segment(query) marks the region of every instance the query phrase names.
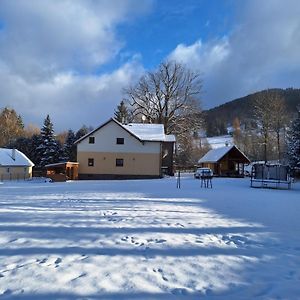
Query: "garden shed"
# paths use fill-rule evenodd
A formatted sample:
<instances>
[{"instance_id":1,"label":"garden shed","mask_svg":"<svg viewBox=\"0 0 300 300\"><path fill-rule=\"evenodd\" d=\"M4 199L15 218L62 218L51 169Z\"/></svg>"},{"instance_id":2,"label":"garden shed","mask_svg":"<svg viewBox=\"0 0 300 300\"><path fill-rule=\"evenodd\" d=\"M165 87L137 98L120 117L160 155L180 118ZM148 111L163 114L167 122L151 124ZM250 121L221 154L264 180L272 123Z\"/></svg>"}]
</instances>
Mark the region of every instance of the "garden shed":
<instances>
[{"instance_id":1,"label":"garden shed","mask_svg":"<svg viewBox=\"0 0 300 300\"><path fill-rule=\"evenodd\" d=\"M46 170L46 176L54 181L78 180L78 169L79 163L75 162L61 162L59 163L49 164L45 166Z\"/></svg>"},{"instance_id":2,"label":"garden shed","mask_svg":"<svg viewBox=\"0 0 300 300\"><path fill-rule=\"evenodd\" d=\"M213 149L208 152L197 162L200 167L206 167L210 168L213 172L215 176L230 177L244 177L244 165L250 163L250 161L245 154L241 151L234 145L230 146L221 147L216 149Z\"/></svg>"}]
</instances>

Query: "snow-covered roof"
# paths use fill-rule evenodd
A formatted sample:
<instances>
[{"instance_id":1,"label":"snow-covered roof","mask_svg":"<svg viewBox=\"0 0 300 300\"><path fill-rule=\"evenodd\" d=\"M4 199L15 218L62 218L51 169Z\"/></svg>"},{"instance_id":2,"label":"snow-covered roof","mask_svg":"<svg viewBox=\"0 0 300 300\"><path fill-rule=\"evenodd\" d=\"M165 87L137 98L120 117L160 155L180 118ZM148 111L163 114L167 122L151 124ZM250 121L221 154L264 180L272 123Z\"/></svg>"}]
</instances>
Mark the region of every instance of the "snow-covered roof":
<instances>
[{"instance_id":1,"label":"snow-covered roof","mask_svg":"<svg viewBox=\"0 0 300 300\"><path fill-rule=\"evenodd\" d=\"M165 142L175 142L176 140L174 135L166 135L164 132L164 128L163 124L150 124L132 123L124 125L113 118L112 118L87 134L76 141L75 140L75 144L79 143L80 142L88 137L109 123L113 121L139 140L142 141L151 141L156 142L160 141Z\"/></svg>"},{"instance_id":2,"label":"snow-covered roof","mask_svg":"<svg viewBox=\"0 0 300 300\"><path fill-rule=\"evenodd\" d=\"M162 141L175 142L175 136L173 135L166 135L164 132L164 128L163 124L145 124L135 123L131 123L126 125L121 125L125 128L140 139L140 140L149 141Z\"/></svg>"},{"instance_id":3,"label":"snow-covered roof","mask_svg":"<svg viewBox=\"0 0 300 300\"><path fill-rule=\"evenodd\" d=\"M234 146L224 146L226 147L216 148L218 149L213 149L207 152L198 162L198 163L202 163L207 162L214 163L218 161L231 150Z\"/></svg>"},{"instance_id":4,"label":"snow-covered roof","mask_svg":"<svg viewBox=\"0 0 300 300\"><path fill-rule=\"evenodd\" d=\"M14 149L0 148L0 166L6 166L4 167L15 166L27 166L31 167L34 166L33 162L24 155L23 153L16 149Z\"/></svg>"}]
</instances>

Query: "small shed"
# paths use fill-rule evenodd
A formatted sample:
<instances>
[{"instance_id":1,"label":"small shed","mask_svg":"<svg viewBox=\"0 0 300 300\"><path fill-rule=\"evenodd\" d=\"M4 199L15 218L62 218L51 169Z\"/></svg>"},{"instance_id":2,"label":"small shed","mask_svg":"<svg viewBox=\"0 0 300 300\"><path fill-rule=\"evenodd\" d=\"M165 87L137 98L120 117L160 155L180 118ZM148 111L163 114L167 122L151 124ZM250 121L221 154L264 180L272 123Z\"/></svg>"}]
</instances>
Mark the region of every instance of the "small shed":
<instances>
[{"instance_id":1,"label":"small shed","mask_svg":"<svg viewBox=\"0 0 300 300\"><path fill-rule=\"evenodd\" d=\"M234 145L230 146L221 147L216 149L213 149L208 152L198 161L198 165L202 167L207 167L213 170L214 176L231 177L244 177L244 165L250 163L250 161L245 154L241 151Z\"/></svg>"},{"instance_id":2,"label":"small shed","mask_svg":"<svg viewBox=\"0 0 300 300\"><path fill-rule=\"evenodd\" d=\"M46 170L46 176L54 181L60 181L73 180L77 180L78 178L78 171L79 163L75 162L58 162L60 163L49 164L45 166Z\"/></svg>"},{"instance_id":3,"label":"small shed","mask_svg":"<svg viewBox=\"0 0 300 300\"><path fill-rule=\"evenodd\" d=\"M34 165L32 161L23 153L19 150L15 149L0 148L0 181L7 180L26 180L32 178L32 169Z\"/></svg>"}]
</instances>

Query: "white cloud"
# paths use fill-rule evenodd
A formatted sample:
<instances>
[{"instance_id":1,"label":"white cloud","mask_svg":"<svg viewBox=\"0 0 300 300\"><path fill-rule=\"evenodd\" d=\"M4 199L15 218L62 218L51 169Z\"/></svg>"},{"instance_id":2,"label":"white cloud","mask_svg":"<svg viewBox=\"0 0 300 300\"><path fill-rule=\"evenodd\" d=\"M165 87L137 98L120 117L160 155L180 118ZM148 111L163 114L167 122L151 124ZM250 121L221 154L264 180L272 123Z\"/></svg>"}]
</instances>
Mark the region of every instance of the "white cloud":
<instances>
[{"instance_id":1,"label":"white cloud","mask_svg":"<svg viewBox=\"0 0 300 300\"><path fill-rule=\"evenodd\" d=\"M203 73L204 85L203 101L206 107L210 107L264 88L277 87L288 87L292 86L299 87L300 69L300 2L296 0L283 1L275 0L267 0L263 1L251 0L244 3L237 25L229 35L218 40L205 42L197 41L191 45L178 45L170 55L170 58L176 59Z\"/></svg>"},{"instance_id":2,"label":"white cloud","mask_svg":"<svg viewBox=\"0 0 300 300\"><path fill-rule=\"evenodd\" d=\"M171 54L170 53L169 59L178 61L186 65L191 68L198 68L204 70L211 71L216 66L223 62L228 56L230 51L227 38L223 38L222 40L205 44L202 43L201 40L195 42L194 44L190 45L179 44Z\"/></svg>"},{"instance_id":3,"label":"white cloud","mask_svg":"<svg viewBox=\"0 0 300 300\"><path fill-rule=\"evenodd\" d=\"M16 109L22 116L26 124L32 122L41 125L45 116L49 113L57 129L76 128L80 127L83 123L96 126L106 118L110 117L121 98L121 89L142 73L143 69L138 59L129 57L117 70L99 74L98 70L104 65L112 61L123 47L124 43L116 34L116 28L120 23L129 21L133 18L148 11L151 7L152 0L137 1L131 0L75 0L1 0L0 5L0 20L2 25L0 29L0 107L10 106Z\"/></svg>"},{"instance_id":4,"label":"white cloud","mask_svg":"<svg viewBox=\"0 0 300 300\"><path fill-rule=\"evenodd\" d=\"M83 76L72 73L59 73L48 81L32 82L28 82L18 75L0 72L0 87L2 98L6 98L12 100L8 103L19 112L21 111L24 119L26 123L33 123L41 125L42 120L49 114L57 130L72 128L77 130L82 124L97 126L102 122L113 116L114 110L121 100L122 94L121 95L122 88L138 79L144 71L139 61L134 59L113 72L108 74Z\"/></svg>"}]
</instances>

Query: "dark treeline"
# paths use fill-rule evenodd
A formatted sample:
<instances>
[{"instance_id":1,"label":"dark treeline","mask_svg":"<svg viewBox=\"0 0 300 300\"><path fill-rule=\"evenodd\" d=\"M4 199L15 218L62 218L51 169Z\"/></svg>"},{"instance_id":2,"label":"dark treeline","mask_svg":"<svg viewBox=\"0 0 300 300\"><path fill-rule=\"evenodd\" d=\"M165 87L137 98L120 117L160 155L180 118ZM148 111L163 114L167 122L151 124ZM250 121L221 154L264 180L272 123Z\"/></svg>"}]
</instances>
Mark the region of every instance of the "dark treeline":
<instances>
[{"instance_id":1,"label":"dark treeline","mask_svg":"<svg viewBox=\"0 0 300 300\"><path fill-rule=\"evenodd\" d=\"M273 89L265 90L248 95L228 102L221 105L205 111L204 114L205 119L207 136L216 136L220 135L227 134L227 127L232 125L235 119L238 118L242 126L246 128L253 128L256 124L254 116L255 112L254 113L255 104L258 99L271 92L279 97L284 101L286 109L287 118L292 119L296 118L297 110L297 106L300 105L300 89L289 88L287 89Z\"/></svg>"},{"instance_id":2,"label":"dark treeline","mask_svg":"<svg viewBox=\"0 0 300 300\"><path fill-rule=\"evenodd\" d=\"M42 167L48 164L64 161L76 161L76 145L73 143L78 139L90 132L91 128L84 125L76 132L70 129L59 134L55 134L52 122L48 114L41 129L33 125L29 125L25 128L22 118L15 110L7 107L5 107L0 113L0 147L9 148L15 148L22 152L37 166Z\"/></svg>"}]
</instances>

